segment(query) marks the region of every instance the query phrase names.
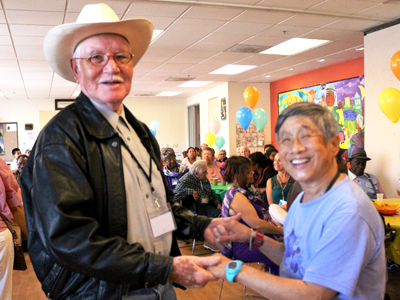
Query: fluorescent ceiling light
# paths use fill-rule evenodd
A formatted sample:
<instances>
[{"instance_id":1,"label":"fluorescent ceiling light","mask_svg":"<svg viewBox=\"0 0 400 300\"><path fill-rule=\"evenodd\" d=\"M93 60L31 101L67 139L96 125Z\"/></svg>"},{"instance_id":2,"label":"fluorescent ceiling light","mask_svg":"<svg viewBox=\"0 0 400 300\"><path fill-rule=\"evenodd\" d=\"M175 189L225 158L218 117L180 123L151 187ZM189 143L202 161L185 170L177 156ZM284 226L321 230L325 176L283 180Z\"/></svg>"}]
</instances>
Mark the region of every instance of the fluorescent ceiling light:
<instances>
[{"instance_id":1,"label":"fluorescent ceiling light","mask_svg":"<svg viewBox=\"0 0 400 300\"><path fill-rule=\"evenodd\" d=\"M164 91L160 93L155 95L156 96L173 96L183 93L181 92L165 91Z\"/></svg>"},{"instance_id":2,"label":"fluorescent ceiling light","mask_svg":"<svg viewBox=\"0 0 400 300\"><path fill-rule=\"evenodd\" d=\"M214 81L197 81L191 80L193 81L188 81L178 86L179 87L200 87L204 86L213 82Z\"/></svg>"},{"instance_id":3,"label":"fluorescent ceiling light","mask_svg":"<svg viewBox=\"0 0 400 300\"><path fill-rule=\"evenodd\" d=\"M270 78L271 76L270 75L266 75L266 78Z\"/></svg>"},{"instance_id":4,"label":"fluorescent ceiling light","mask_svg":"<svg viewBox=\"0 0 400 300\"><path fill-rule=\"evenodd\" d=\"M265 54L286 55L291 55L303 52L323 45L330 42L329 40L310 39L302 38L293 38L282 43L268 49L264 51L260 52L260 54Z\"/></svg>"},{"instance_id":5,"label":"fluorescent ceiling light","mask_svg":"<svg viewBox=\"0 0 400 300\"><path fill-rule=\"evenodd\" d=\"M164 30L162 30L154 29L153 32L152 41L156 39Z\"/></svg>"},{"instance_id":6,"label":"fluorescent ceiling light","mask_svg":"<svg viewBox=\"0 0 400 300\"><path fill-rule=\"evenodd\" d=\"M210 74L214 74L231 75L235 75L246 71L252 69L256 67L257 66L251 65L235 65L229 64L227 65L209 73Z\"/></svg>"},{"instance_id":7,"label":"fluorescent ceiling light","mask_svg":"<svg viewBox=\"0 0 400 300\"><path fill-rule=\"evenodd\" d=\"M319 59L318 62L324 62L326 60L324 59Z\"/></svg>"}]
</instances>

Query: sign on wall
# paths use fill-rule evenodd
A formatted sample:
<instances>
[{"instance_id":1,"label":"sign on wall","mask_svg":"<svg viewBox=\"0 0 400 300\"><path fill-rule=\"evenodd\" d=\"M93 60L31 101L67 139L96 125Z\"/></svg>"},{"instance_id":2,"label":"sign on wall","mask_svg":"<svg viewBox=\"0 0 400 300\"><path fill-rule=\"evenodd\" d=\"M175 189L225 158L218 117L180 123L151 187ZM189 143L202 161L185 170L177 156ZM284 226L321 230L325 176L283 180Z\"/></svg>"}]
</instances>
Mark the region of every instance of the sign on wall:
<instances>
[{"instance_id":1,"label":"sign on wall","mask_svg":"<svg viewBox=\"0 0 400 300\"><path fill-rule=\"evenodd\" d=\"M364 111L365 87L364 76L341 80L284 92L278 94L278 100L279 114L287 107L294 103L307 101L315 103L327 108L331 111L338 123L339 134L341 141L340 148L349 150L349 156L354 148L364 148Z\"/></svg>"}]
</instances>

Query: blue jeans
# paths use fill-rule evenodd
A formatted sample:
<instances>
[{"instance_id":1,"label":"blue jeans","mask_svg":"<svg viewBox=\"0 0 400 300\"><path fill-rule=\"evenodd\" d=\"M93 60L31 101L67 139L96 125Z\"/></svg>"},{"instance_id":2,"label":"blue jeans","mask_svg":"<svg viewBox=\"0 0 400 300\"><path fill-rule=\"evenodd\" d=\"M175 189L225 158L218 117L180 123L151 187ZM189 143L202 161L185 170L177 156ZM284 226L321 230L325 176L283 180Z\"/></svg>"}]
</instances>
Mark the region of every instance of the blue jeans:
<instances>
[{"instance_id":1,"label":"blue jeans","mask_svg":"<svg viewBox=\"0 0 400 300\"><path fill-rule=\"evenodd\" d=\"M177 299L175 291L171 282L169 282L165 285L158 285L158 286L154 288L150 288L146 289L146 288L135 290L131 292L126 296L123 296L122 300L175 300Z\"/></svg>"}]
</instances>

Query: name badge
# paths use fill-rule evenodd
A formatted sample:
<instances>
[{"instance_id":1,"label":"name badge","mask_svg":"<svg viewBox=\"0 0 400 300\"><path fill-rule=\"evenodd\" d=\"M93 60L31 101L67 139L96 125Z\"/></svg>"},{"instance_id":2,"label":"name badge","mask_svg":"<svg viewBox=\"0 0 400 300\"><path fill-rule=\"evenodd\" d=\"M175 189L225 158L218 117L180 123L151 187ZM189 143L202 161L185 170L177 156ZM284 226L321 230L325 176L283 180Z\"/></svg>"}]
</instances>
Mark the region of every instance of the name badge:
<instances>
[{"instance_id":1,"label":"name badge","mask_svg":"<svg viewBox=\"0 0 400 300\"><path fill-rule=\"evenodd\" d=\"M155 238L157 238L165 234L173 231L177 228L175 222L173 215L171 210L168 210L163 213L156 216L150 219L150 223L154 239Z\"/></svg>"},{"instance_id":2,"label":"name badge","mask_svg":"<svg viewBox=\"0 0 400 300\"><path fill-rule=\"evenodd\" d=\"M175 186L177 185L178 181L178 179L172 179L172 185Z\"/></svg>"},{"instance_id":3,"label":"name badge","mask_svg":"<svg viewBox=\"0 0 400 300\"><path fill-rule=\"evenodd\" d=\"M208 202L208 198L202 198L201 203L203 204L207 204Z\"/></svg>"}]
</instances>

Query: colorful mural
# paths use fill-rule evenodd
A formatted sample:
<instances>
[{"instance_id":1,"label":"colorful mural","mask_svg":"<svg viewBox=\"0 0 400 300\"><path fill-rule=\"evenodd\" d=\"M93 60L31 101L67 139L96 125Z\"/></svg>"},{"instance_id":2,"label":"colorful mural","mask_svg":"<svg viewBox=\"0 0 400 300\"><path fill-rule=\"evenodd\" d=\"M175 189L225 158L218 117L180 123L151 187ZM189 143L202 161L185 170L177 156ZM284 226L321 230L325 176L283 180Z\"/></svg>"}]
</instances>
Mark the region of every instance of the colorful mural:
<instances>
[{"instance_id":1,"label":"colorful mural","mask_svg":"<svg viewBox=\"0 0 400 300\"><path fill-rule=\"evenodd\" d=\"M332 82L322 84L285 92L278 94L278 101L279 113L292 104L298 102L313 102L329 109L333 114L338 123L338 129L341 140L341 148L349 150L349 156L354 148L364 148L364 111L365 87L364 76Z\"/></svg>"}]
</instances>

